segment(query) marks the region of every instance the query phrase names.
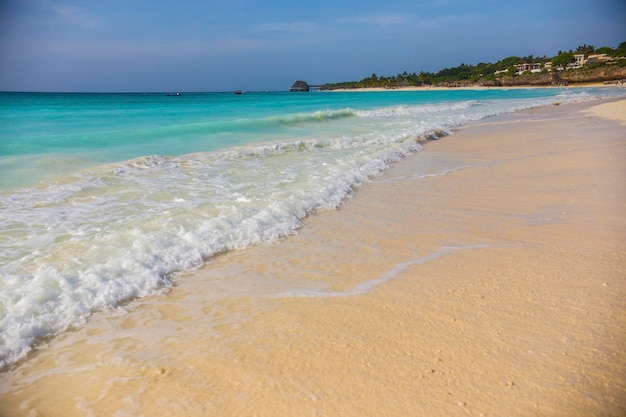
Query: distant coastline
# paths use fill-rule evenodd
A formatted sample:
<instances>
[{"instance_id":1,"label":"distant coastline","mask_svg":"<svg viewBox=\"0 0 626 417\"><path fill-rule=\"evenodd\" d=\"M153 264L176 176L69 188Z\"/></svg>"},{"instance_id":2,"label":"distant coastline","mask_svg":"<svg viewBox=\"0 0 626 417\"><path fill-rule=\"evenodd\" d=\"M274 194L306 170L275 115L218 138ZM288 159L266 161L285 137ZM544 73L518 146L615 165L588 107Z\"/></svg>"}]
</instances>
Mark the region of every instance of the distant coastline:
<instances>
[{"instance_id":1,"label":"distant coastline","mask_svg":"<svg viewBox=\"0 0 626 417\"><path fill-rule=\"evenodd\" d=\"M481 63L474 65L461 64L456 67L442 69L435 73L428 72L410 73L405 71L396 75L380 76L375 73L358 81L345 81L318 85L313 91L344 90L380 90L418 88L448 88L521 87L552 87L602 85L623 85L626 81L626 42L622 42L617 48L604 47L596 48L592 45L581 45L575 51L561 52L555 57L536 57L532 55L524 57L511 56L494 63ZM290 91L309 91L308 85L303 81L297 81Z\"/></svg>"},{"instance_id":2,"label":"distant coastline","mask_svg":"<svg viewBox=\"0 0 626 417\"><path fill-rule=\"evenodd\" d=\"M622 83L591 83L571 84L558 86L548 85L529 85L501 86L469 85L457 86L419 86L397 87L386 88L380 87L346 88L342 88L323 90L321 92L382 92L405 91L431 91L460 90L496 90L500 89L505 90L511 89L554 88L592 88L620 87L626 87L626 82Z\"/></svg>"},{"instance_id":3,"label":"distant coastline","mask_svg":"<svg viewBox=\"0 0 626 417\"><path fill-rule=\"evenodd\" d=\"M626 66L613 65L600 67L558 72L521 74L516 76L503 77L494 82L488 82L483 79L473 82L468 81L458 82L444 82L433 84L409 85L402 83L377 86L363 85L362 82L329 84L310 86L305 81L299 80L288 90L292 92L307 92L311 91L332 92L361 91L413 91L464 89L468 90L509 88L557 88L570 87L574 88L587 87L613 87L626 85Z\"/></svg>"},{"instance_id":4,"label":"distant coastline","mask_svg":"<svg viewBox=\"0 0 626 417\"><path fill-rule=\"evenodd\" d=\"M614 66L610 67L602 67L589 70L568 71L564 73L530 74L525 74L512 77L504 77L496 82L486 82L482 80L475 82L446 82L428 85L415 86L405 85L398 85L367 87L337 87L327 84L321 86L320 91L385 91L402 90L407 91L411 90L462 89L509 88L521 88L574 87L613 87L626 85L626 67Z\"/></svg>"}]
</instances>

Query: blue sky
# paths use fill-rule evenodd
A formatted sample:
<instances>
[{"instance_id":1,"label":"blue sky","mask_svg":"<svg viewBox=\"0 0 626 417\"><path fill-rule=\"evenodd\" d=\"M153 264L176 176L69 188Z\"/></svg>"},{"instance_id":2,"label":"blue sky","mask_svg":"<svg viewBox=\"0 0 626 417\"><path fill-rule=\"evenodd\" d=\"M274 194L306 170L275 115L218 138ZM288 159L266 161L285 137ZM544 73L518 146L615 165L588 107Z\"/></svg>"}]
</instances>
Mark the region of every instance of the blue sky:
<instances>
[{"instance_id":1,"label":"blue sky","mask_svg":"<svg viewBox=\"0 0 626 417\"><path fill-rule=\"evenodd\" d=\"M435 71L463 63L493 62L508 56L553 55L585 43L613 47L626 40L626 0L500 0L496 1L418 0L355 1L329 0L306 1L192 0L0 0L0 90L25 91L187 91L286 90L298 78L313 84L363 79L371 74L392 75L403 72Z\"/></svg>"}]
</instances>

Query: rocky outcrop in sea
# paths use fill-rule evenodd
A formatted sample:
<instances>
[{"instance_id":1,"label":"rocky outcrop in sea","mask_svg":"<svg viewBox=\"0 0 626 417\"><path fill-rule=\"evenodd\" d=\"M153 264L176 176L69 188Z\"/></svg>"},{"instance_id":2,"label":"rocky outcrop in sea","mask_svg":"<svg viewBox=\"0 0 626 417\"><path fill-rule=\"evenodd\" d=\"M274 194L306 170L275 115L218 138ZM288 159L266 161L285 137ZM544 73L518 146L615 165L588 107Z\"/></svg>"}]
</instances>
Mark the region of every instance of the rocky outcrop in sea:
<instances>
[{"instance_id":1,"label":"rocky outcrop in sea","mask_svg":"<svg viewBox=\"0 0 626 417\"><path fill-rule=\"evenodd\" d=\"M291 88L288 90L291 92L309 92L310 89L308 84L304 81L300 80L296 81L295 81Z\"/></svg>"}]
</instances>

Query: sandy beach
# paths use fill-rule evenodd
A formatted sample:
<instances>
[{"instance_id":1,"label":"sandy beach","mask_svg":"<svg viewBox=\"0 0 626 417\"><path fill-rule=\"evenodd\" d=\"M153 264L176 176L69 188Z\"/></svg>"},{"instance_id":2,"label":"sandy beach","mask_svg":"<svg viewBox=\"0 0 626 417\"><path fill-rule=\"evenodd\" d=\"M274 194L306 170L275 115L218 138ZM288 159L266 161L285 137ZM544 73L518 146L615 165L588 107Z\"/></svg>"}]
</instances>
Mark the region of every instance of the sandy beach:
<instances>
[{"instance_id":1,"label":"sandy beach","mask_svg":"<svg viewBox=\"0 0 626 417\"><path fill-rule=\"evenodd\" d=\"M340 209L312 215L298 233L278 243L220 255L201 270L176 278L177 285L165 294L129 304L122 310L95 314L86 326L59 335L14 368L0 375L0 416L567 416L626 416L626 164L626 101L551 106L485 120L428 143L422 152L410 157L359 189Z\"/></svg>"},{"instance_id":2,"label":"sandy beach","mask_svg":"<svg viewBox=\"0 0 626 417\"><path fill-rule=\"evenodd\" d=\"M587 83L580 83L563 86L552 86L548 85L542 86L525 85L515 86L489 86L473 85L449 87L439 86L412 86L390 87L374 87L352 88L341 88L329 90L322 90L325 92L362 92L407 91L436 91L440 90L444 91L453 90L475 90L522 89L545 88L581 88L588 87L597 88L601 87L612 88L616 87L614 83L594 82L589 82Z\"/></svg>"}]
</instances>

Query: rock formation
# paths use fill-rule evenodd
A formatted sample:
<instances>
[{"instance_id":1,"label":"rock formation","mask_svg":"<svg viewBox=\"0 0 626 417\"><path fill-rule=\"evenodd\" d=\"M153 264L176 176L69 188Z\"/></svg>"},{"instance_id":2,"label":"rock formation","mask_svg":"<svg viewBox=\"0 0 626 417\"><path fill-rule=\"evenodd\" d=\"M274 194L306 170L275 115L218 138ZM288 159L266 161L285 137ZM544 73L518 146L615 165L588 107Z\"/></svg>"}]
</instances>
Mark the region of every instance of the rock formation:
<instances>
[{"instance_id":1,"label":"rock formation","mask_svg":"<svg viewBox=\"0 0 626 417\"><path fill-rule=\"evenodd\" d=\"M309 92L309 86L305 81L299 80L292 85L292 87L288 90L291 92Z\"/></svg>"},{"instance_id":2,"label":"rock formation","mask_svg":"<svg viewBox=\"0 0 626 417\"><path fill-rule=\"evenodd\" d=\"M595 68L588 68L541 74L525 74L513 77L503 77L501 80L501 86L527 86L574 85L578 84L608 82L626 79L626 67L622 67L614 65Z\"/></svg>"}]
</instances>

